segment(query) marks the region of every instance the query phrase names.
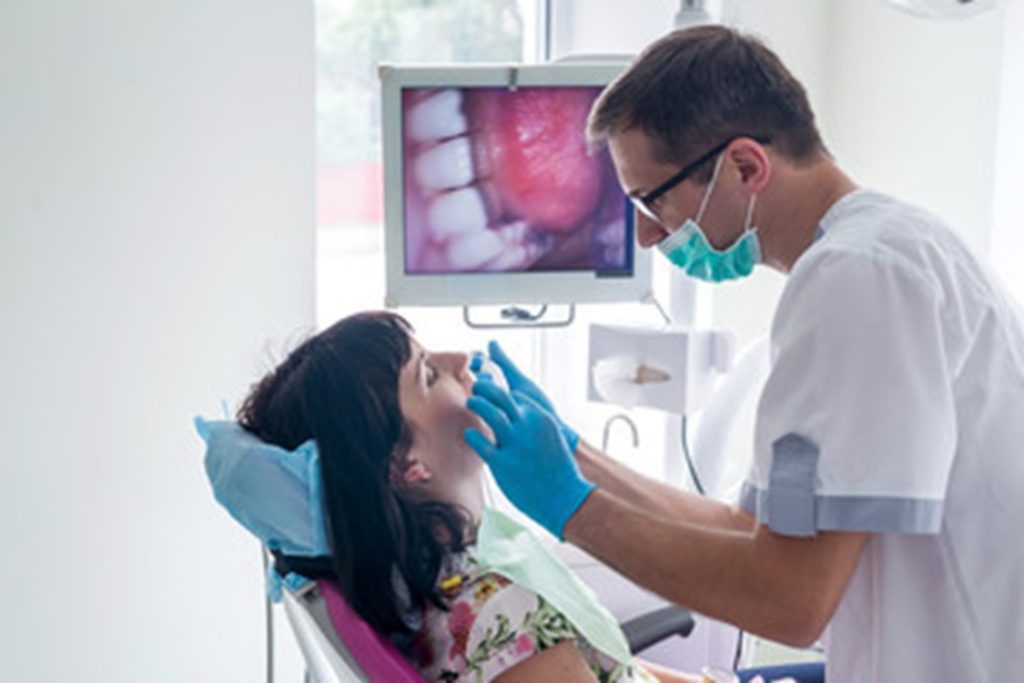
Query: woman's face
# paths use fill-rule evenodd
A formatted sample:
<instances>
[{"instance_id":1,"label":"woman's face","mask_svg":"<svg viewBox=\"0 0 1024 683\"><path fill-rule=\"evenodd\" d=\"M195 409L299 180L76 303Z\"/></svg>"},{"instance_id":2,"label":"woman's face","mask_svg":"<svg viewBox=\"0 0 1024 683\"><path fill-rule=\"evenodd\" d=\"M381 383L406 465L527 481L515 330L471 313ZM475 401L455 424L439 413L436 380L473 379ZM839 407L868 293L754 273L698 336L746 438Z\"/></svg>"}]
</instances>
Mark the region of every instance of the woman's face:
<instances>
[{"instance_id":1,"label":"woman's face","mask_svg":"<svg viewBox=\"0 0 1024 683\"><path fill-rule=\"evenodd\" d=\"M406 486L431 499L451 501L459 489L468 485L479 485L482 461L466 444L462 435L465 429L473 427L491 436L480 419L466 408L466 400L470 396L474 378L468 367L469 355L459 352L429 352L414 339L410 338L411 357L402 370L399 381L399 398L401 411L412 438L404 469L400 474Z\"/></svg>"}]
</instances>

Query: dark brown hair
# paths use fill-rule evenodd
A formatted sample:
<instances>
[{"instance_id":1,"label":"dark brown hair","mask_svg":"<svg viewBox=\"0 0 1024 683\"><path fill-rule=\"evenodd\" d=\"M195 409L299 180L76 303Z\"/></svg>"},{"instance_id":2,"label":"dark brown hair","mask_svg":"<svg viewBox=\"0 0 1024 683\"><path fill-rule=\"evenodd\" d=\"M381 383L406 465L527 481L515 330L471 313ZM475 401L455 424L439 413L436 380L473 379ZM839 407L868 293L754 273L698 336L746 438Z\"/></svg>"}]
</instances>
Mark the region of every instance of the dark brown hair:
<instances>
[{"instance_id":1,"label":"dark brown hair","mask_svg":"<svg viewBox=\"0 0 1024 683\"><path fill-rule=\"evenodd\" d=\"M756 39L723 26L709 25L676 31L651 44L629 68L601 94L591 110L586 134L593 147L618 133L638 128L653 139L655 160L660 163L682 165L700 156L712 147L740 134L767 138L779 153L794 161L808 161L826 152L804 89L773 52ZM707 180L713 160L697 175Z\"/></svg>"},{"instance_id":2,"label":"dark brown hair","mask_svg":"<svg viewBox=\"0 0 1024 683\"><path fill-rule=\"evenodd\" d=\"M268 442L290 450L314 438L320 455L325 518L332 556L318 561L301 560L303 575L336 580L349 605L370 625L384 634L409 633L416 627L406 618L429 603L445 610L445 602L436 582L445 554L461 550L470 518L462 509L440 501L411 501L391 484L391 465L405 457L411 444L399 404L399 376L411 356L410 325L400 316L385 312L366 312L347 317L297 347L287 359L255 385L239 412L238 421L247 430Z\"/></svg>"}]
</instances>

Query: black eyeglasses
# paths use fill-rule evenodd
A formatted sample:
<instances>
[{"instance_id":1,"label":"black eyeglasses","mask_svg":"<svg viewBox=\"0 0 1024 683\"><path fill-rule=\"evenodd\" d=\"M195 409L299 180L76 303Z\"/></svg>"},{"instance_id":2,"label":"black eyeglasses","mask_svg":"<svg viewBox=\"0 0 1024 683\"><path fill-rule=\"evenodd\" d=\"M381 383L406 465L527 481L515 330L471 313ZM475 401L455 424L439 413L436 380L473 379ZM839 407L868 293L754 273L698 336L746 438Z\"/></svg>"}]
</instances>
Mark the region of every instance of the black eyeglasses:
<instances>
[{"instance_id":1,"label":"black eyeglasses","mask_svg":"<svg viewBox=\"0 0 1024 683\"><path fill-rule=\"evenodd\" d=\"M638 197L631 194L630 198L635 207L646 216L656 222L660 222L660 218L654 208L654 202L690 176L702 165L719 154L729 146L732 142L741 137L749 137L761 144L770 144L770 137L747 135L738 135L730 138L711 149L692 162L682 167L678 172L654 189Z\"/></svg>"}]
</instances>

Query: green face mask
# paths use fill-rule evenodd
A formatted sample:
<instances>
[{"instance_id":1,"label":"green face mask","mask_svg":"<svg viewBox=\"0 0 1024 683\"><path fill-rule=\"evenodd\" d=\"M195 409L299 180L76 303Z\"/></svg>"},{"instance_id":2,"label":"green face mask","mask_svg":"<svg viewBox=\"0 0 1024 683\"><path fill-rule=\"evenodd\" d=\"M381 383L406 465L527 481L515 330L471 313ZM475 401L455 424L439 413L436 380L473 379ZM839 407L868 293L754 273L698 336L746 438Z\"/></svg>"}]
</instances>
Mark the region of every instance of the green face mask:
<instances>
[{"instance_id":1,"label":"green face mask","mask_svg":"<svg viewBox=\"0 0 1024 683\"><path fill-rule=\"evenodd\" d=\"M717 179L723 157L719 156L711 179L695 218L686 220L680 228L666 237L657 245L660 252L676 266L691 276L709 282L719 282L746 277L762 259L762 254L756 228L750 228L756 195L750 198L743 234L726 250L717 250L708 242L699 224Z\"/></svg>"},{"instance_id":2,"label":"green face mask","mask_svg":"<svg viewBox=\"0 0 1024 683\"><path fill-rule=\"evenodd\" d=\"M593 647L622 664L629 665L632 659L627 641L615 618L598 600L593 591L576 576L568 567L546 549L526 527L500 512L486 508L478 533L475 556L481 571L495 573L539 595L553 607L563 614Z\"/></svg>"}]
</instances>

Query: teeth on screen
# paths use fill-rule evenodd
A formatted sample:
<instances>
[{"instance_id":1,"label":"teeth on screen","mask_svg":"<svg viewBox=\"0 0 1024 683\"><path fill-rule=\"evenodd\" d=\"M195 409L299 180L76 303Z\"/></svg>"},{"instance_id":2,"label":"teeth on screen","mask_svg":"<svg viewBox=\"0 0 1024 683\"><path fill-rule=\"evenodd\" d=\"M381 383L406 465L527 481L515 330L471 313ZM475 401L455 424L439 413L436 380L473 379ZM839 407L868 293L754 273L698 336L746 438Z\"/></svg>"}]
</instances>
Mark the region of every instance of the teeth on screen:
<instances>
[{"instance_id":1,"label":"teeth on screen","mask_svg":"<svg viewBox=\"0 0 1024 683\"><path fill-rule=\"evenodd\" d=\"M507 244L503 252L486 266L486 270L500 271L523 268L530 265L541 256L542 249L539 245L527 243L515 244Z\"/></svg>"},{"instance_id":2,"label":"teeth on screen","mask_svg":"<svg viewBox=\"0 0 1024 683\"><path fill-rule=\"evenodd\" d=\"M463 236L452 241L448 246L447 253L450 265L458 269L463 270L479 268L500 254L506 245L495 232L488 230Z\"/></svg>"},{"instance_id":3,"label":"teeth on screen","mask_svg":"<svg viewBox=\"0 0 1024 683\"><path fill-rule=\"evenodd\" d=\"M530 226L524 221L515 221L501 226L496 229L501 239L507 243L517 243L523 241L530 233Z\"/></svg>"},{"instance_id":4,"label":"teeth on screen","mask_svg":"<svg viewBox=\"0 0 1024 683\"><path fill-rule=\"evenodd\" d=\"M474 174L471 144L468 137L464 136L449 140L425 151L416 158L414 164L414 171L417 182L424 188L434 190L442 190L465 186L473 181Z\"/></svg>"},{"instance_id":5,"label":"teeth on screen","mask_svg":"<svg viewBox=\"0 0 1024 683\"><path fill-rule=\"evenodd\" d=\"M462 94L457 90L449 89L433 95L412 107L408 114L407 130L411 138L417 141L428 141L453 137L467 132L468 128L466 118L462 110Z\"/></svg>"},{"instance_id":6,"label":"teeth on screen","mask_svg":"<svg viewBox=\"0 0 1024 683\"><path fill-rule=\"evenodd\" d=\"M484 231L487 227L488 221L487 213L481 193L471 186L438 195L429 205L427 218L433 238L437 241L443 241L455 235Z\"/></svg>"}]
</instances>

